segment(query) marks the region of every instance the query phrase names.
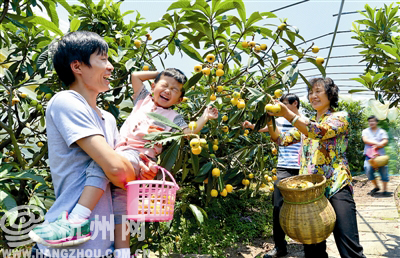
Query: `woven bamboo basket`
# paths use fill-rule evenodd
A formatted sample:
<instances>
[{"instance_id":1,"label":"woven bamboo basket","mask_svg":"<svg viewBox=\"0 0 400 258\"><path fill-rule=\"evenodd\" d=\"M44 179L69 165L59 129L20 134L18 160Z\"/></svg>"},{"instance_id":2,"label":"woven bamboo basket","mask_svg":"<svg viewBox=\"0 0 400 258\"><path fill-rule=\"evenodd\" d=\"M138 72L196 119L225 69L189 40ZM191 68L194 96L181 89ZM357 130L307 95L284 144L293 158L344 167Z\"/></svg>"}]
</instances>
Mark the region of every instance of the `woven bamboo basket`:
<instances>
[{"instance_id":1,"label":"woven bamboo basket","mask_svg":"<svg viewBox=\"0 0 400 258\"><path fill-rule=\"evenodd\" d=\"M311 174L309 175L303 175L295 176L284 179L279 182L278 187L282 194L284 199L284 203L280 212L280 224L285 233L290 237L295 240L305 244L315 244L326 240L333 231L336 219L336 215L332 206L325 196L325 189L326 179L324 175ZM307 181L311 182L315 185L307 188L289 188L288 185L302 181Z\"/></svg>"}]
</instances>

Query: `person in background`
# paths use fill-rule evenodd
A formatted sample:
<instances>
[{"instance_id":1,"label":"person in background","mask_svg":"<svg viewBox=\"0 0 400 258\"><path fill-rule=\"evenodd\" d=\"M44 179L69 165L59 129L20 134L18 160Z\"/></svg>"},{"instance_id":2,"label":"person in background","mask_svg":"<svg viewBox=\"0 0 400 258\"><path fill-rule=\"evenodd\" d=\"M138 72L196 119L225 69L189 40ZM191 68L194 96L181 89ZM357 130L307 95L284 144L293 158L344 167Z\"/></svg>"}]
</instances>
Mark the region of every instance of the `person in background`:
<instances>
[{"instance_id":1,"label":"person in background","mask_svg":"<svg viewBox=\"0 0 400 258\"><path fill-rule=\"evenodd\" d=\"M362 132L362 137L364 144L365 142L364 155L365 155L364 168L369 180L373 183L374 187L369 193L369 194L373 195L380 190L374 175L375 169L370 165L369 161L371 157L367 156L373 151L376 151L380 155L385 155L384 145L385 147L388 143L388 135L386 131L382 129L377 126L378 122L377 118L372 115L368 119L369 128L364 129ZM383 196L388 196L392 195L387 191L387 184L389 181L388 166L384 166L378 168L381 178L383 189Z\"/></svg>"},{"instance_id":2,"label":"person in background","mask_svg":"<svg viewBox=\"0 0 400 258\"><path fill-rule=\"evenodd\" d=\"M274 207L273 210L273 236L275 247L266 254L265 253L264 258L281 257L288 254L287 247L287 243L285 239L286 235L281 226L279 220L279 215L283 202L283 197L277 186L280 180L299 174L299 155L301 144L300 142L289 146L280 146L279 151L277 169L277 179L274 183L274 189L272 201ZM279 100L286 105L294 114L299 115L300 100L297 95L290 93L283 95ZM294 128L294 126L283 117L276 118L276 125L281 133L285 133ZM254 129L254 125L247 121L245 121L243 127ZM259 132L268 132L268 126L259 130Z\"/></svg>"}]
</instances>

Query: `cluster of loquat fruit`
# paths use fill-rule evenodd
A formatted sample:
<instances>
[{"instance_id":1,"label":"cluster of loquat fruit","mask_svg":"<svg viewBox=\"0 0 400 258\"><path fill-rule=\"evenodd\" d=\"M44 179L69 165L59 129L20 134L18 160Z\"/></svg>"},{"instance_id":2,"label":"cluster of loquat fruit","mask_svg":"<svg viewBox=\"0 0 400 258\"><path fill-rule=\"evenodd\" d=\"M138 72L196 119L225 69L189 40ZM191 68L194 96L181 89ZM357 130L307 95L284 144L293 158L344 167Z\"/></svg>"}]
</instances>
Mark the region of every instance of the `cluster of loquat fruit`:
<instances>
[{"instance_id":1,"label":"cluster of loquat fruit","mask_svg":"<svg viewBox=\"0 0 400 258\"><path fill-rule=\"evenodd\" d=\"M214 64L213 64L215 61L215 57L213 54L209 54L206 56L206 60L208 63L201 64L197 65L194 66L194 71L198 73L198 72L202 72L203 74L207 76L211 74L211 69L215 68L215 75L219 77L223 76L224 74L224 69L223 71L224 66L222 63Z\"/></svg>"},{"instance_id":2,"label":"cluster of loquat fruit","mask_svg":"<svg viewBox=\"0 0 400 258\"><path fill-rule=\"evenodd\" d=\"M226 197L229 192L230 194L233 190L233 186L231 184L227 184L223 190L219 193L221 196ZM215 179L216 178L220 177L221 172L219 168L214 168L212 171L212 175ZM211 196L213 197L217 197L218 195L218 190L214 189L212 189L211 192ZM204 180L204 183L207 184L208 182L208 178Z\"/></svg>"},{"instance_id":3,"label":"cluster of loquat fruit","mask_svg":"<svg viewBox=\"0 0 400 258\"><path fill-rule=\"evenodd\" d=\"M322 65L324 62L324 58L322 57L317 57L316 56L315 61L317 65ZM313 46L311 49L312 52L316 54L317 53L319 52L320 48L317 46ZM293 56L288 56L286 59L286 61L291 62L295 59L294 58Z\"/></svg>"},{"instance_id":4,"label":"cluster of loquat fruit","mask_svg":"<svg viewBox=\"0 0 400 258\"><path fill-rule=\"evenodd\" d=\"M274 190L274 186L273 182L277 180L276 172L276 168L273 168L272 170L273 176L266 175L264 176L265 182L264 184L264 182L260 184L260 188L265 188L267 185L268 184L270 192ZM250 180L251 180L255 179L254 174L251 173L247 175L247 177L242 180L242 184L245 186L249 186L250 184Z\"/></svg>"}]
</instances>

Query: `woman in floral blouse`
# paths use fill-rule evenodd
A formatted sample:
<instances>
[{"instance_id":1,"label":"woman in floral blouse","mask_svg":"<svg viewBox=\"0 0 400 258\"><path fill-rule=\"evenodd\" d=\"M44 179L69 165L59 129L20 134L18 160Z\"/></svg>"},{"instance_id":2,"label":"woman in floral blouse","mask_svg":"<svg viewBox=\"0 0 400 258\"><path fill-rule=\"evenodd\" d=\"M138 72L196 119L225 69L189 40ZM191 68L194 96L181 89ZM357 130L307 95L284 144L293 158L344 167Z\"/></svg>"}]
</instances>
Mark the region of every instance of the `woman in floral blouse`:
<instances>
[{"instance_id":1,"label":"woman in floral blouse","mask_svg":"<svg viewBox=\"0 0 400 258\"><path fill-rule=\"evenodd\" d=\"M302 136L302 150L301 157L300 174L324 174L327 180L326 196L334 208L337 218L335 227L333 232L338 249L341 257L365 257L363 254L363 249L359 242L355 203L352 195L351 176L346 157L346 151L348 143L349 124L348 119L348 114L345 112L335 112L333 108L338 107L338 88L330 78L315 78L310 81L311 88L308 89L308 98L312 106L317 112L316 116L309 120L306 118L298 116L288 109L284 104L280 103L282 109L278 114L268 113L274 116L283 116L297 128L282 135L277 128L274 132L272 124L268 124L271 138L279 144L285 146L299 142ZM326 241L313 245L304 245L305 257L328 257L326 250Z\"/></svg>"}]
</instances>

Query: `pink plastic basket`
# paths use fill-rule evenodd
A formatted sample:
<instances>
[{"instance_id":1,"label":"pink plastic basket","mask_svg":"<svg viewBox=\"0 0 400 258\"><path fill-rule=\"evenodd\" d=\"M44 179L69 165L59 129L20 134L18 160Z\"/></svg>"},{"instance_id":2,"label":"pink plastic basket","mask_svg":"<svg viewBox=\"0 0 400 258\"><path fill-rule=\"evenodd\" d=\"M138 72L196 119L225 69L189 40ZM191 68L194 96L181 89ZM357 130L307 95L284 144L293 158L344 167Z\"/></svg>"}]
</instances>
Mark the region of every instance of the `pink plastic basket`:
<instances>
[{"instance_id":1,"label":"pink plastic basket","mask_svg":"<svg viewBox=\"0 0 400 258\"><path fill-rule=\"evenodd\" d=\"M163 180L138 180L129 182L126 186L127 190L127 218L131 220L149 222L158 222L169 221L173 219L174 210L174 206L176 198L176 192L179 188L175 180L169 171L162 167L158 166L163 175ZM171 178L173 182L165 181L165 173Z\"/></svg>"}]
</instances>

